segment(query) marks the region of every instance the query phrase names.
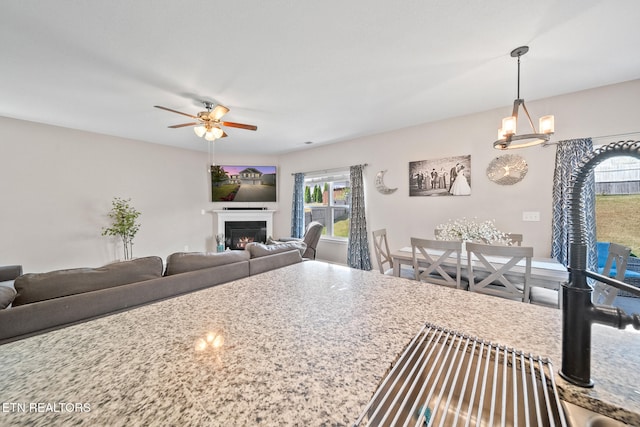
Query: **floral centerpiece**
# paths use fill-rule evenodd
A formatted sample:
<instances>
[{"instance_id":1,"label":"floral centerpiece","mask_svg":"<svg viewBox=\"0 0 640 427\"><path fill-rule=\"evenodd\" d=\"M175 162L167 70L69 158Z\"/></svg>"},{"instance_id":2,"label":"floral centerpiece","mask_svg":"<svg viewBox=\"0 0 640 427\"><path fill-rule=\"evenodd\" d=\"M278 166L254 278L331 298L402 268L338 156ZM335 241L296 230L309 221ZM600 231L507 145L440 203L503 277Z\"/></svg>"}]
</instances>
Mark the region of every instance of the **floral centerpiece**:
<instances>
[{"instance_id":1,"label":"floral centerpiece","mask_svg":"<svg viewBox=\"0 0 640 427\"><path fill-rule=\"evenodd\" d=\"M437 232L436 237L437 240L460 240L464 242L480 242L490 244L499 244L510 245L511 241L507 235L496 228L492 220L478 221L477 218L472 219L462 218L463 219L450 220L446 223L440 225L436 227Z\"/></svg>"}]
</instances>

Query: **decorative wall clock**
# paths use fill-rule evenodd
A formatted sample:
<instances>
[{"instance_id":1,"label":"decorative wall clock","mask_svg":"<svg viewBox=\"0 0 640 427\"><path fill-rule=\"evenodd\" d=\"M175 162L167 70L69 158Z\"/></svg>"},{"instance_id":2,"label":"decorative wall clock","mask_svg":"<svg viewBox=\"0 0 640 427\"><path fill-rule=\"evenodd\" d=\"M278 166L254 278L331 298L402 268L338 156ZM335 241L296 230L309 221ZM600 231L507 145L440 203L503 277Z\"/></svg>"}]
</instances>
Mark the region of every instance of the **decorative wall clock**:
<instances>
[{"instance_id":1,"label":"decorative wall clock","mask_svg":"<svg viewBox=\"0 0 640 427\"><path fill-rule=\"evenodd\" d=\"M522 180L528 171L528 166L525 160L521 156L513 154L507 154L494 158L489 164L486 172L489 179L494 182L501 185L512 185Z\"/></svg>"}]
</instances>

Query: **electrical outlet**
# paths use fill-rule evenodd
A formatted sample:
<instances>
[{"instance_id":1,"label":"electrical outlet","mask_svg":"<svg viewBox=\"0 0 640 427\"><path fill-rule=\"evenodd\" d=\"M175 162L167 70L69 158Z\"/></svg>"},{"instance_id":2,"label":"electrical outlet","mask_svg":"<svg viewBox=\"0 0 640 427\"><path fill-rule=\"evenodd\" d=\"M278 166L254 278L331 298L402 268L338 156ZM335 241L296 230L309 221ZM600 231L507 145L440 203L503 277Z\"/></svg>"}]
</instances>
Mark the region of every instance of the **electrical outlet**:
<instances>
[{"instance_id":1,"label":"electrical outlet","mask_svg":"<svg viewBox=\"0 0 640 427\"><path fill-rule=\"evenodd\" d=\"M524 211L522 214L522 220L525 221L531 221L536 222L540 221L540 212L536 211Z\"/></svg>"}]
</instances>

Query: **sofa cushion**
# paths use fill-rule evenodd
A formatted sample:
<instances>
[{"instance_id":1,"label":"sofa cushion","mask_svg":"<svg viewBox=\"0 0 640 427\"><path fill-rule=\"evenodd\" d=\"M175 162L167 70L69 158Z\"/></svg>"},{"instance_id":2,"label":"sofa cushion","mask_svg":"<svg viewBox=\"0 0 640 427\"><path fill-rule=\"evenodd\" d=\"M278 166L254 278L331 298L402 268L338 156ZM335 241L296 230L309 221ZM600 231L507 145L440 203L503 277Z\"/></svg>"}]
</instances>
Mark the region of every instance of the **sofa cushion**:
<instances>
[{"instance_id":1,"label":"sofa cushion","mask_svg":"<svg viewBox=\"0 0 640 427\"><path fill-rule=\"evenodd\" d=\"M13 303L14 306L71 295L143 281L161 277L163 268L162 259L156 256L150 256L127 261L113 263L97 268L80 268L54 271L45 273L33 273L25 274L17 278L14 283L17 295Z\"/></svg>"},{"instance_id":2,"label":"sofa cushion","mask_svg":"<svg viewBox=\"0 0 640 427\"><path fill-rule=\"evenodd\" d=\"M228 264L245 261L249 260L249 254L242 250L233 250L218 253L192 252L182 252L171 254L167 259L167 264L165 276L187 272L206 268L215 267Z\"/></svg>"},{"instance_id":3,"label":"sofa cushion","mask_svg":"<svg viewBox=\"0 0 640 427\"><path fill-rule=\"evenodd\" d=\"M12 281L19 276L23 274L22 267L21 265L9 265L7 266L0 266L0 283L8 281Z\"/></svg>"},{"instance_id":4,"label":"sofa cushion","mask_svg":"<svg viewBox=\"0 0 640 427\"><path fill-rule=\"evenodd\" d=\"M0 309L4 309L10 306L14 300L17 293L13 287L5 286L0 286Z\"/></svg>"},{"instance_id":5,"label":"sofa cushion","mask_svg":"<svg viewBox=\"0 0 640 427\"><path fill-rule=\"evenodd\" d=\"M249 274L253 275L283 267L300 262L303 260L298 249L288 249L290 250L274 254L251 258L249 261Z\"/></svg>"},{"instance_id":6,"label":"sofa cushion","mask_svg":"<svg viewBox=\"0 0 640 427\"><path fill-rule=\"evenodd\" d=\"M291 242L272 244L265 244L253 242L246 245L245 250L249 251L251 258L256 258L290 251L295 249L299 251L302 256L306 250L307 246L303 241L293 241Z\"/></svg>"}]
</instances>

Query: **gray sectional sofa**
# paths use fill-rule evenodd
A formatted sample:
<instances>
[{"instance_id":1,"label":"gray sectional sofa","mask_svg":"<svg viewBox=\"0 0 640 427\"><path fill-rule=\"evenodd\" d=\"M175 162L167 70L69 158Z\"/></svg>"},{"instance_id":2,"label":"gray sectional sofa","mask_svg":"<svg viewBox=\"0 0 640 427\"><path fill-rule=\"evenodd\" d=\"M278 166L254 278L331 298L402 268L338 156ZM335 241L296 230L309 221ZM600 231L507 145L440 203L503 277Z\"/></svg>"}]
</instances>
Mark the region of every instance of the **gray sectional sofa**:
<instances>
[{"instance_id":1,"label":"gray sectional sofa","mask_svg":"<svg viewBox=\"0 0 640 427\"><path fill-rule=\"evenodd\" d=\"M109 264L98 268L82 268L21 275L13 282L17 295L8 308L0 309L0 344L125 310L149 303L224 283L302 261L301 253L307 248L289 244L271 246L255 244L242 251L228 251L220 253L175 253L168 256L165 269L160 257L153 256Z\"/></svg>"}]
</instances>

